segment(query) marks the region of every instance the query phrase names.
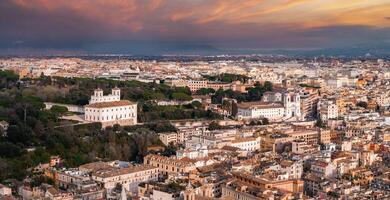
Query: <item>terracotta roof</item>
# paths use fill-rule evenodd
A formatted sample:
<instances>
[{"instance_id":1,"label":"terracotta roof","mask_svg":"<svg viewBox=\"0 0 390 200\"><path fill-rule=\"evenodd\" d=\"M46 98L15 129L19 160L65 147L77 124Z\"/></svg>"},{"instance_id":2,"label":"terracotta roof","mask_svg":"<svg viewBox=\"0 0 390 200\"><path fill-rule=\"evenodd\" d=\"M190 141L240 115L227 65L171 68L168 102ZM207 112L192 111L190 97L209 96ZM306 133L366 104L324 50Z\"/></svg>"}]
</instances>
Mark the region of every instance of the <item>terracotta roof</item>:
<instances>
[{"instance_id":1,"label":"terracotta roof","mask_svg":"<svg viewBox=\"0 0 390 200\"><path fill-rule=\"evenodd\" d=\"M102 102L90 104L85 106L87 108L100 108L115 107L126 106L130 105L134 105L136 103L132 102L131 102L127 100L119 100L121 101L106 102Z\"/></svg>"},{"instance_id":2,"label":"terracotta roof","mask_svg":"<svg viewBox=\"0 0 390 200\"><path fill-rule=\"evenodd\" d=\"M220 149L227 151L235 151L239 150L239 148L230 146L224 146Z\"/></svg>"},{"instance_id":3,"label":"terracotta roof","mask_svg":"<svg viewBox=\"0 0 390 200\"><path fill-rule=\"evenodd\" d=\"M283 167L289 167L294 164L292 161L288 160L284 160L280 162L280 165Z\"/></svg>"}]
</instances>

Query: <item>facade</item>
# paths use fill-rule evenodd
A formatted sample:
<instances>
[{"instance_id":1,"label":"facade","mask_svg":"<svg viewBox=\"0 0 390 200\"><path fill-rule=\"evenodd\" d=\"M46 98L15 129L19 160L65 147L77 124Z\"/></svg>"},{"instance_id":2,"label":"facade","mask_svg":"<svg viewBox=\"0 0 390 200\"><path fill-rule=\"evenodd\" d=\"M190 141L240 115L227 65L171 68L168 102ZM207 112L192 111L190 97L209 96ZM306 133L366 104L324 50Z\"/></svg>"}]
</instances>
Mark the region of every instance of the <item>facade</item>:
<instances>
[{"instance_id":1,"label":"facade","mask_svg":"<svg viewBox=\"0 0 390 200\"><path fill-rule=\"evenodd\" d=\"M285 114L285 110L282 104L278 103L273 103L253 102L244 102L246 103L241 103L237 105L238 109L237 116L240 119L253 119L266 118L272 121L275 120L273 121L281 120Z\"/></svg>"},{"instance_id":2,"label":"facade","mask_svg":"<svg viewBox=\"0 0 390 200\"><path fill-rule=\"evenodd\" d=\"M106 189L109 190L115 188L117 184L122 185L127 192L131 192L133 194L138 194L138 184L143 182L154 181L158 181L159 172L158 168L148 165L134 165L136 166L119 167L115 167L107 169L100 170L92 173L92 180L96 181Z\"/></svg>"},{"instance_id":3,"label":"facade","mask_svg":"<svg viewBox=\"0 0 390 200\"><path fill-rule=\"evenodd\" d=\"M286 134L270 134L268 135L260 137L262 138L261 143L261 151L267 151L278 152L282 152L286 146L294 140L294 138Z\"/></svg>"},{"instance_id":4,"label":"facade","mask_svg":"<svg viewBox=\"0 0 390 200\"><path fill-rule=\"evenodd\" d=\"M150 154L144 157L144 164L150 165L158 168L160 172L161 172L166 175L170 174L174 174L176 175L180 173L187 173L196 168L195 164L191 162L181 159L166 157L158 155L156 155Z\"/></svg>"},{"instance_id":5,"label":"facade","mask_svg":"<svg viewBox=\"0 0 390 200\"><path fill-rule=\"evenodd\" d=\"M69 170L57 173L57 185L62 188L67 189L73 187L77 184L81 184L82 182L87 181L91 179L88 173L86 173L75 169L73 170Z\"/></svg>"},{"instance_id":6,"label":"facade","mask_svg":"<svg viewBox=\"0 0 390 200\"><path fill-rule=\"evenodd\" d=\"M116 88L112 89L112 94L104 96L102 89L97 89L91 97L90 104L86 105L84 111L85 109L85 120L91 122L101 122L103 127L109 126L113 126L114 124L118 124L123 126L128 125L133 125L137 123L137 104L126 100L120 100L120 90Z\"/></svg>"},{"instance_id":7,"label":"facade","mask_svg":"<svg viewBox=\"0 0 390 200\"><path fill-rule=\"evenodd\" d=\"M286 118L299 117L297 118L301 117L301 107L300 96L298 93L292 92L288 92L284 94L283 98L285 110L285 116Z\"/></svg>"},{"instance_id":8,"label":"facade","mask_svg":"<svg viewBox=\"0 0 390 200\"><path fill-rule=\"evenodd\" d=\"M321 128L319 135L320 133L320 140L319 142L323 144L327 144L331 143L331 132L330 130L322 129Z\"/></svg>"},{"instance_id":9,"label":"facade","mask_svg":"<svg viewBox=\"0 0 390 200\"><path fill-rule=\"evenodd\" d=\"M108 95L104 95L103 91L102 89L98 89L94 90L94 95L92 95L90 100L89 103L90 104L98 103L103 102L109 102L120 101L120 89L118 88L114 88L113 90L112 88L112 93Z\"/></svg>"},{"instance_id":10,"label":"facade","mask_svg":"<svg viewBox=\"0 0 390 200\"><path fill-rule=\"evenodd\" d=\"M320 148L318 145L311 145L306 142L307 141L301 140L294 140L292 143L292 153L299 154L310 154L316 152L318 152Z\"/></svg>"},{"instance_id":11,"label":"facade","mask_svg":"<svg viewBox=\"0 0 390 200\"><path fill-rule=\"evenodd\" d=\"M299 129L289 132L285 133L287 134L295 140L302 140L308 143L309 144L317 144L319 140L319 134L317 130L313 129Z\"/></svg>"},{"instance_id":12,"label":"facade","mask_svg":"<svg viewBox=\"0 0 390 200\"><path fill-rule=\"evenodd\" d=\"M176 144L178 141L178 133L172 132L168 132L170 133L159 133L159 137L162 143L167 146L172 143L172 144Z\"/></svg>"},{"instance_id":13,"label":"facade","mask_svg":"<svg viewBox=\"0 0 390 200\"><path fill-rule=\"evenodd\" d=\"M323 177L330 178L334 177L336 174L336 166L332 163L328 163L321 161L317 161L313 163L312 163L311 167L311 171L316 174Z\"/></svg>"},{"instance_id":14,"label":"facade","mask_svg":"<svg viewBox=\"0 0 390 200\"><path fill-rule=\"evenodd\" d=\"M262 178L255 177L255 176L244 173L239 173L233 172L232 174L234 178L240 181L240 182L248 184L252 186L258 187L261 189L267 189L274 188L283 190L287 192L294 193L298 193L303 192L303 186L304 182L303 181L299 179L283 180L276 180L272 179L272 180L262 177Z\"/></svg>"},{"instance_id":15,"label":"facade","mask_svg":"<svg viewBox=\"0 0 390 200\"><path fill-rule=\"evenodd\" d=\"M263 94L262 100L263 102L272 103L282 103L282 104L284 108L284 117L287 118L297 117L300 118L301 116L301 103L300 94L296 92L292 91L281 91L277 92L267 92Z\"/></svg>"},{"instance_id":16,"label":"facade","mask_svg":"<svg viewBox=\"0 0 390 200\"><path fill-rule=\"evenodd\" d=\"M167 84L172 86L179 87L187 87L189 88L191 92L195 92L200 89L205 88L211 88L215 90L217 90L221 88L225 90L227 89L234 88L231 86L233 85L229 83L213 82L205 80L167 80Z\"/></svg>"},{"instance_id":17,"label":"facade","mask_svg":"<svg viewBox=\"0 0 390 200\"><path fill-rule=\"evenodd\" d=\"M326 100L320 100L318 103L318 114L320 119L325 122L329 119L334 119L338 118L338 107L336 103L334 101L328 100L324 99Z\"/></svg>"},{"instance_id":18,"label":"facade","mask_svg":"<svg viewBox=\"0 0 390 200\"><path fill-rule=\"evenodd\" d=\"M253 151L260 150L260 142L261 138L259 137L257 138L253 137L250 137L246 138L238 138L232 141L231 142L230 146L232 146L238 148L242 150L249 151Z\"/></svg>"},{"instance_id":19,"label":"facade","mask_svg":"<svg viewBox=\"0 0 390 200\"><path fill-rule=\"evenodd\" d=\"M301 98L301 112L302 116L304 119L308 119L316 117L317 107L319 99L319 96L316 90L314 91L310 91L301 93L300 96L301 94L300 100Z\"/></svg>"},{"instance_id":20,"label":"facade","mask_svg":"<svg viewBox=\"0 0 390 200\"><path fill-rule=\"evenodd\" d=\"M278 164L276 165L271 167L270 169L286 174L286 178L289 179L299 179L302 177L303 171L303 165L302 161L295 161L287 160L283 160Z\"/></svg>"},{"instance_id":21,"label":"facade","mask_svg":"<svg viewBox=\"0 0 390 200\"><path fill-rule=\"evenodd\" d=\"M84 113L84 107L82 106L66 104L55 103L49 102L44 102L45 106L45 109L50 109L54 106L60 106L65 107L67 108L69 112L82 113Z\"/></svg>"}]
</instances>

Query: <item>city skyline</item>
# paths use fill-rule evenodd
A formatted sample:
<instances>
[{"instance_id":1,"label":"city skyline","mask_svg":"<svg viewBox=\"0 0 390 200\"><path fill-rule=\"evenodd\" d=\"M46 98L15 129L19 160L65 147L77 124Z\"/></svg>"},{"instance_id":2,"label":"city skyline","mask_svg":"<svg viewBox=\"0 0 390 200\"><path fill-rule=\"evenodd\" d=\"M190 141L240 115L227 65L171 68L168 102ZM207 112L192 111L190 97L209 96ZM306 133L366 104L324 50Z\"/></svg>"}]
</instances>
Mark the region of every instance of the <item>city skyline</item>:
<instances>
[{"instance_id":1,"label":"city skyline","mask_svg":"<svg viewBox=\"0 0 390 200\"><path fill-rule=\"evenodd\" d=\"M352 48L379 49L387 53L390 48L390 3L385 0L326 1L290 0L267 1L249 0L244 1L228 0L221 1L216 0L208 1L201 0L185 1L150 0L146 1L133 0L95 1L85 0L81 1L15 0L4 0L0 5L0 50L4 53L19 53L44 52L48 53L65 52L87 52L153 54L197 52L249 52L265 50L308 51L326 49L347 49Z\"/></svg>"}]
</instances>

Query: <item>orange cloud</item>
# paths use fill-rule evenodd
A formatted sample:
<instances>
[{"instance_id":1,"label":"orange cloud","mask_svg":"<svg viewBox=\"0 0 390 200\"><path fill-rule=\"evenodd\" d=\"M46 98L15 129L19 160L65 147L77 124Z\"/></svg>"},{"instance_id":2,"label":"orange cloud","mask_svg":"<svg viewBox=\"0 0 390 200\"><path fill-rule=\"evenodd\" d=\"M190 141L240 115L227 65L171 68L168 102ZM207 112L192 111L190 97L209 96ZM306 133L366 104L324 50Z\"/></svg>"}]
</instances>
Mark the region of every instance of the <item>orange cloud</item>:
<instances>
[{"instance_id":1,"label":"orange cloud","mask_svg":"<svg viewBox=\"0 0 390 200\"><path fill-rule=\"evenodd\" d=\"M359 25L381 27L389 26L389 20L385 19L390 16L390 8L388 0L271 0L203 0L193 1L171 0L168 1L162 0L57 0L13 0L15 4L28 9L45 10L53 12L60 10L67 9L71 11L70 15L74 13L85 16L92 20L102 22L119 29L127 29L131 31L138 31L153 24L163 25L165 23L174 23L186 19L185 23L191 24L195 26L201 26L213 22L228 24L245 24L249 23L261 26L267 25L278 26L286 26L291 25L306 28L322 26L353 25ZM147 29L153 29L152 26Z\"/></svg>"}]
</instances>

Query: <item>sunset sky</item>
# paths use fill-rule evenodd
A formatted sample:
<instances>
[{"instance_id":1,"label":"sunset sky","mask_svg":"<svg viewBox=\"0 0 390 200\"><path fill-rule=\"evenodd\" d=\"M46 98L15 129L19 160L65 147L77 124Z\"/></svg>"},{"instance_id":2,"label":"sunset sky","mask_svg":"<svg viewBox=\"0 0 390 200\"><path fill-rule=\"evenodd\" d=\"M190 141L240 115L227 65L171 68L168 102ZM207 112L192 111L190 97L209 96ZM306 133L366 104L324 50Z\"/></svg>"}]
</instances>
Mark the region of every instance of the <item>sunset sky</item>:
<instances>
[{"instance_id":1,"label":"sunset sky","mask_svg":"<svg viewBox=\"0 0 390 200\"><path fill-rule=\"evenodd\" d=\"M173 50L177 47L194 48L206 46L221 49L310 49L348 47L359 45L390 44L390 0L0 0L0 51L5 51L21 49L35 49L87 51L118 51L137 53L137 47L142 52L154 52L161 46L165 46L162 50Z\"/></svg>"}]
</instances>

